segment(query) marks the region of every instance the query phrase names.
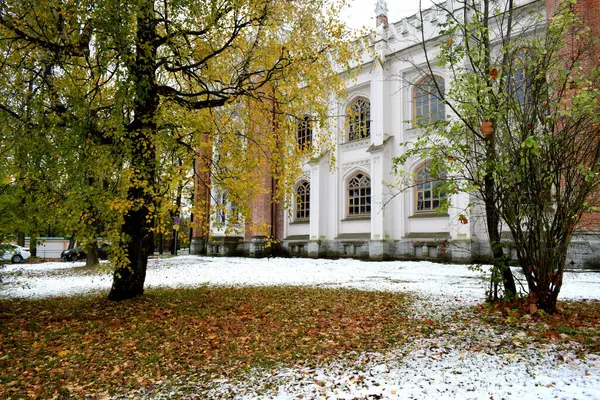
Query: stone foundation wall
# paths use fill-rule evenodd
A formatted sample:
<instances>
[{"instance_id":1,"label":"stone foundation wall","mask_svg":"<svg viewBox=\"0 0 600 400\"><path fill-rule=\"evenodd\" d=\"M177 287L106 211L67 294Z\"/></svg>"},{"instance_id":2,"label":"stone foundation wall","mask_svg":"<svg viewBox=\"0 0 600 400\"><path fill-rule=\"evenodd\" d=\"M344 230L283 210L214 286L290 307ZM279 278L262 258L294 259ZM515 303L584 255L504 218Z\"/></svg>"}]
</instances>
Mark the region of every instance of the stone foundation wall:
<instances>
[{"instance_id":1,"label":"stone foundation wall","mask_svg":"<svg viewBox=\"0 0 600 400\"><path fill-rule=\"evenodd\" d=\"M200 254L197 249L206 248L206 254L210 256L291 257L332 258L352 258L376 261L393 260L423 260L458 263L487 262L491 261L491 252L488 242L473 240L386 240L360 240L338 239L317 241L305 239L285 240L279 244L266 246L265 237L255 237L250 241L244 241L242 237L218 237L210 240L207 244L201 243L197 240L192 241L192 254ZM567 268L600 268L600 234L581 234L573 237L567 258ZM511 261L516 262L516 251L510 240L504 240L504 253L510 255Z\"/></svg>"},{"instance_id":2,"label":"stone foundation wall","mask_svg":"<svg viewBox=\"0 0 600 400\"><path fill-rule=\"evenodd\" d=\"M569 248L567 255L567 268L571 267L578 268L600 268L600 234L596 233L597 234L584 234L574 237Z\"/></svg>"}]
</instances>

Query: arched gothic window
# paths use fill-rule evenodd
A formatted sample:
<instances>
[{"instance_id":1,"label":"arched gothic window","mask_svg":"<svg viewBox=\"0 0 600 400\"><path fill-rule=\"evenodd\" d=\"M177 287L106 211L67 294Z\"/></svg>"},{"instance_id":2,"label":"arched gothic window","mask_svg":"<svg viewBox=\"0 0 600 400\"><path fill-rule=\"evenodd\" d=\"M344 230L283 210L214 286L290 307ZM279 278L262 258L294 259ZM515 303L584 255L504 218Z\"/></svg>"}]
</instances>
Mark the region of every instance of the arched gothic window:
<instances>
[{"instance_id":1,"label":"arched gothic window","mask_svg":"<svg viewBox=\"0 0 600 400\"><path fill-rule=\"evenodd\" d=\"M350 104L348 108L347 117L348 137L348 141L354 141L370 137L370 102L363 98L359 98Z\"/></svg>"},{"instance_id":2,"label":"arched gothic window","mask_svg":"<svg viewBox=\"0 0 600 400\"><path fill-rule=\"evenodd\" d=\"M439 92L440 91L444 94L445 86L444 78L428 76L415 86L413 94L414 110L414 118L417 125L426 125L445 118L445 107ZM436 86L436 82L440 90Z\"/></svg>"},{"instance_id":3,"label":"arched gothic window","mask_svg":"<svg viewBox=\"0 0 600 400\"><path fill-rule=\"evenodd\" d=\"M298 120L297 127L297 141L298 145L302 148L307 147L312 143L312 128L311 119L308 115Z\"/></svg>"},{"instance_id":4,"label":"arched gothic window","mask_svg":"<svg viewBox=\"0 0 600 400\"><path fill-rule=\"evenodd\" d=\"M446 198L446 193L441 190L440 185L445 176L445 174L438 178L432 177L430 174L430 170L427 162L416 171L416 178L415 195L416 203L415 210L417 213L422 212L431 212L439 208L442 200Z\"/></svg>"},{"instance_id":5,"label":"arched gothic window","mask_svg":"<svg viewBox=\"0 0 600 400\"><path fill-rule=\"evenodd\" d=\"M303 181L296 187L296 220L306 220L310 218L310 185L308 181Z\"/></svg>"},{"instance_id":6,"label":"arched gothic window","mask_svg":"<svg viewBox=\"0 0 600 400\"><path fill-rule=\"evenodd\" d=\"M370 215L371 211L371 194L370 177L364 173L360 172L349 179L347 184L348 202L348 216L357 216Z\"/></svg>"}]
</instances>

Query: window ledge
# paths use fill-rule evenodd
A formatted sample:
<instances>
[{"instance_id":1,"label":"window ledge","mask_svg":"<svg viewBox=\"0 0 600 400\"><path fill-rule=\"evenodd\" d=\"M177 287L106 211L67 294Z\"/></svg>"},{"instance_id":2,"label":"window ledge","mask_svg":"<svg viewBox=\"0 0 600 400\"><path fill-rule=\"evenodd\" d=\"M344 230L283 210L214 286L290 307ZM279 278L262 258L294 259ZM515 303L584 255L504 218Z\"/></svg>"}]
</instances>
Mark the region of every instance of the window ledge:
<instances>
[{"instance_id":1,"label":"window ledge","mask_svg":"<svg viewBox=\"0 0 600 400\"><path fill-rule=\"evenodd\" d=\"M347 141L345 142L340 144L340 148L345 149L355 148L360 147L368 147L371 143L370 137L367 137L359 140Z\"/></svg>"},{"instance_id":2,"label":"window ledge","mask_svg":"<svg viewBox=\"0 0 600 400\"><path fill-rule=\"evenodd\" d=\"M370 240L372 234L368 233L343 233L334 238L338 240L349 241L361 241Z\"/></svg>"},{"instance_id":3,"label":"window ledge","mask_svg":"<svg viewBox=\"0 0 600 400\"><path fill-rule=\"evenodd\" d=\"M293 235L289 236L287 236L287 237L283 239L286 241L308 241L309 239L309 235Z\"/></svg>"},{"instance_id":4,"label":"window ledge","mask_svg":"<svg viewBox=\"0 0 600 400\"><path fill-rule=\"evenodd\" d=\"M366 216L359 216L355 217L353 216L349 216L341 220L342 221L355 221L370 220L372 216L368 215L364 215Z\"/></svg>"},{"instance_id":5,"label":"window ledge","mask_svg":"<svg viewBox=\"0 0 600 400\"><path fill-rule=\"evenodd\" d=\"M379 145L371 144L367 150L368 153L373 153L382 151L386 146L389 143L393 140L393 136L387 136L383 142Z\"/></svg>"},{"instance_id":6,"label":"window ledge","mask_svg":"<svg viewBox=\"0 0 600 400\"><path fill-rule=\"evenodd\" d=\"M423 213L417 213L412 215L408 217L409 219L432 218L445 218L449 217L449 214L445 213L446 214L439 214L435 212L425 212Z\"/></svg>"},{"instance_id":7,"label":"window ledge","mask_svg":"<svg viewBox=\"0 0 600 400\"><path fill-rule=\"evenodd\" d=\"M310 219L304 219L300 220L296 220L289 222L290 225L299 224L308 224L310 223Z\"/></svg>"},{"instance_id":8,"label":"window ledge","mask_svg":"<svg viewBox=\"0 0 600 400\"><path fill-rule=\"evenodd\" d=\"M423 239L444 240L449 240L451 239L451 235L447 232L414 232L408 234L403 237L403 239Z\"/></svg>"}]
</instances>

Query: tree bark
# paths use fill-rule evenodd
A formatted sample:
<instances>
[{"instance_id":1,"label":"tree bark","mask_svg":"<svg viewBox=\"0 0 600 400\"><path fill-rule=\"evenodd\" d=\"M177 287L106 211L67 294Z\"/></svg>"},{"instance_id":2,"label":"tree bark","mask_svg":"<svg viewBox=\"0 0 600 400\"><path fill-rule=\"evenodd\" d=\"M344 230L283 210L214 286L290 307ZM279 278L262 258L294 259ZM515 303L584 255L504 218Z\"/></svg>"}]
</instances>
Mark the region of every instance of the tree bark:
<instances>
[{"instance_id":1,"label":"tree bark","mask_svg":"<svg viewBox=\"0 0 600 400\"><path fill-rule=\"evenodd\" d=\"M514 298L517 294L516 285L512 272L506 262L501 244L500 220L499 211L497 207L497 195L495 185L496 183L491 170L487 167L486 174L484 178L484 201L486 213L486 219L488 231L489 241L493 255L493 268L491 280L492 287L498 283L493 281L499 276L502 280L504 291L504 297L508 299ZM490 137L486 143L487 149L487 157L490 161L495 159L493 137ZM498 300L498 295L496 289L493 293L489 293L493 300Z\"/></svg>"},{"instance_id":2,"label":"tree bark","mask_svg":"<svg viewBox=\"0 0 600 400\"><path fill-rule=\"evenodd\" d=\"M498 195L492 167L487 161L494 162L497 160L497 154L495 150L495 142L494 133L487 138L485 143L486 149L486 161L484 181L484 188L485 194L484 199L489 240L493 256L493 268L491 282L493 289L493 299L498 301L497 280L499 277L502 281L504 290L504 297L508 299L514 298L517 293L515 281L502 248L501 240L500 217L498 207ZM484 28L482 38L485 51L485 71L491 71L491 44L489 35L490 13L490 0L483 0L483 22ZM510 39L512 27L512 19L513 5L512 0L510 0L508 7L508 27L507 38ZM488 78L487 83L491 88L492 83ZM495 121L491 121L493 126L496 126Z\"/></svg>"},{"instance_id":3,"label":"tree bark","mask_svg":"<svg viewBox=\"0 0 600 400\"><path fill-rule=\"evenodd\" d=\"M493 210L491 213L486 213L489 240L493 255L493 273L491 279L501 278L504 290L504 297L507 299L513 299L517 293L516 284L510 268L506 261L501 243L501 234L498 225L498 220L494 221L490 216L494 214ZM499 300L497 293L493 293L493 299L495 300ZM486 210L488 207L486 204ZM494 285L493 280L492 285Z\"/></svg>"},{"instance_id":4,"label":"tree bark","mask_svg":"<svg viewBox=\"0 0 600 400\"><path fill-rule=\"evenodd\" d=\"M161 256L164 252L164 248L163 246L164 240L164 236L162 232L161 232L157 235L159 235L158 244L158 251Z\"/></svg>"},{"instance_id":5,"label":"tree bark","mask_svg":"<svg viewBox=\"0 0 600 400\"><path fill-rule=\"evenodd\" d=\"M37 237L33 235L31 235L30 238L30 246L29 244L30 252L32 257L37 257Z\"/></svg>"},{"instance_id":6,"label":"tree bark","mask_svg":"<svg viewBox=\"0 0 600 400\"><path fill-rule=\"evenodd\" d=\"M18 232L17 235L17 245L24 247L25 245L25 233L23 232Z\"/></svg>"},{"instance_id":7,"label":"tree bark","mask_svg":"<svg viewBox=\"0 0 600 400\"><path fill-rule=\"evenodd\" d=\"M134 119L129 127L128 138L131 144L132 162L134 173L133 183L128 192L128 197L133 203L133 207L125 216L123 230L126 240L127 262L115 270L112 287L108 297L111 301L119 301L136 297L143 294L148 257L153 250L154 242L152 229L154 222L149 208L153 203L152 189L155 183L156 173L156 162L154 138L156 133L156 124L155 117L159 102L156 81L156 62L157 52L156 43L157 33L152 0L146 0L138 6L137 29L136 59L130 67L130 75L135 87Z\"/></svg>"},{"instance_id":8,"label":"tree bark","mask_svg":"<svg viewBox=\"0 0 600 400\"><path fill-rule=\"evenodd\" d=\"M557 309L557 299L562 286L564 269L566 262L568 248L570 241L570 234L569 236L556 243L545 243L549 250L543 256L536 260L537 264L532 260L528 260L528 265L532 266L530 270L523 268L528 282L529 294L529 301L537 305L538 308L548 313L554 313ZM537 254L531 243L526 243L521 246L525 249L526 254ZM538 244L535 241L533 245Z\"/></svg>"},{"instance_id":9,"label":"tree bark","mask_svg":"<svg viewBox=\"0 0 600 400\"><path fill-rule=\"evenodd\" d=\"M94 244L86 246L86 267L94 267L98 265L99 265L99 260L98 249L96 244Z\"/></svg>"}]
</instances>

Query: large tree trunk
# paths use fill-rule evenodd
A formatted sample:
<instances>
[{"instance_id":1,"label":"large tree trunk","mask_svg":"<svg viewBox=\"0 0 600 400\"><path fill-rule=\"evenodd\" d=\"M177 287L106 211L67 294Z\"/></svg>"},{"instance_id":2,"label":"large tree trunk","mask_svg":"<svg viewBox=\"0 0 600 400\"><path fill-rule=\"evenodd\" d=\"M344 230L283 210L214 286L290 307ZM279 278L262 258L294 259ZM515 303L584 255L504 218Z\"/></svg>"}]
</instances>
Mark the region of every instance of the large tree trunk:
<instances>
[{"instance_id":1,"label":"large tree trunk","mask_svg":"<svg viewBox=\"0 0 600 400\"><path fill-rule=\"evenodd\" d=\"M17 245L24 247L25 245L25 233L19 231L17 234Z\"/></svg>"},{"instance_id":2,"label":"large tree trunk","mask_svg":"<svg viewBox=\"0 0 600 400\"><path fill-rule=\"evenodd\" d=\"M37 237L33 235L31 235L30 238L30 246L29 244L30 252L32 257L37 257Z\"/></svg>"},{"instance_id":3,"label":"large tree trunk","mask_svg":"<svg viewBox=\"0 0 600 400\"><path fill-rule=\"evenodd\" d=\"M86 267L94 267L98 265L99 265L99 261L98 248L96 244L91 244L93 245L88 245L85 250L86 252Z\"/></svg>"},{"instance_id":4,"label":"large tree trunk","mask_svg":"<svg viewBox=\"0 0 600 400\"><path fill-rule=\"evenodd\" d=\"M533 303L540 309L548 313L554 313L557 309L557 300L563 281L563 277L567 256L568 247L570 242L570 235L556 243L553 241L550 243L546 242L547 251L537 259L533 260L533 256L539 255L538 248L532 248L532 246L537 246L538 242L523 242L521 246L529 256L523 264L531 267L527 268L523 268L528 283L529 293L529 302Z\"/></svg>"},{"instance_id":5,"label":"large tree trunk","mask_svg":"<svg viewBox=\"0 0 600 400\"><path fill-rule=\"evenodd\" d=\"M159 232L158 249L159 254L162 255L164 252L164 244L163 246L164 240L164 234L161 232Z\"/></svg>"},{"instance_id":6,"label":"large tree trunk","mask_svg":"<svg viewBox=\"0 0 600 400\"><path fill-rule=\"evenodd\" d=\"M113 283L108 299L118 301L133 298L143 294L148 257L152 252L154 245L152 229L154 225L153 218L150 212L150 207L153 203L152 189L155 183L156 167L154 137L156 133L156 124L155 117L158 106L158 96L155 76L156 60L156 24L152 0L145 0L139 7L137 19L137 31L136 60L130 68L131 80L135 86L135 94L134 119L131 124L128 137L132 147L132 165L134 169L133 183L128 192L128 197L134 204L131 210L126 214L122 231L126 238L127 263L116 270L113 277Z\"/></svg>"}]
</instances>

